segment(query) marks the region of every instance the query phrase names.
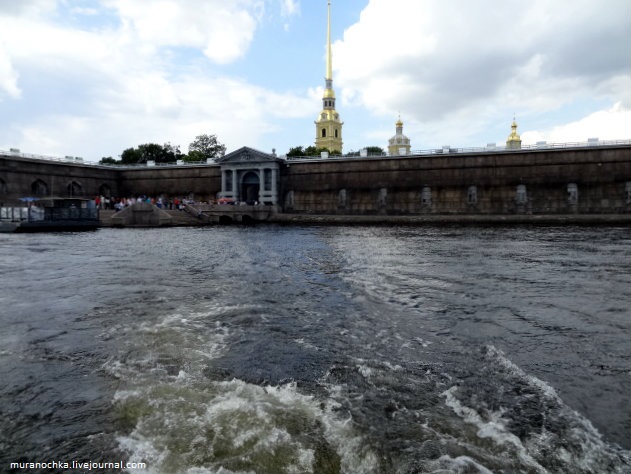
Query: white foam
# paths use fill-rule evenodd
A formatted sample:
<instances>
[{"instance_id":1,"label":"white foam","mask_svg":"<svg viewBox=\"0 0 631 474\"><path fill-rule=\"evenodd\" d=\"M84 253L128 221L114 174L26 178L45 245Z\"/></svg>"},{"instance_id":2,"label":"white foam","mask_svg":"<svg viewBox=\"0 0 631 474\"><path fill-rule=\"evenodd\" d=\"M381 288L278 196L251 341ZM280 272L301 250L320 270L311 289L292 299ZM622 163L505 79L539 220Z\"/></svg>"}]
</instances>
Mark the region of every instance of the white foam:
<instances>
[{"instance_id":1,"label":"white foam","mask_svg":"<svg viewBox=\"0 0 631 474\"><path fill-rule=\"evenodd\" d=\"M374 373L373 369L368 366L364 365L357 365L358 369L361 375L365 378L370 378Z\"/></svg>"},{"instance_id":2,"label":"white foam","mask_svg":"<svg viewBox=\"0 0 631 474\"><path fill-rule=\"evenodd\" d=\"M631 452L627 450L618 451L613 447L604 442L601 435L588 419L566 405L552 386L534 376L527 374L519 367L508 359L503 352L490 344L486 347L488 355L498 362L512 374L525 381L531 386L537 388L542 396L554 401L560 414L571 421L571 438L581 445L581 451L569 453L562 445L555 446L554 455L558 460L571 466L576 466L586 472L592 471L604 463L617 462L612 460L623 458L626 464L631 464ZM535 452L545 449L549 451L550 445L549 434L543 429L541 433L528 440L530 451ZM625 467L612 468L612 472L625 472Z\"/></svg>"},{"instance_id":3,"label":"white foam","mask_svg":"<svg viewBox=\"0 0 631 474\"><path fill-rule=\"evenodd\" d=\"M426 348L430 345L432 344L432 343L423 339L419 337L414 338L414 340L424 348Z\"/></svg>"},{"instance_id":4,"label":"white foam","mask_svg":"<svg viewBox=\"0 0 631 474\"><path fill-rule=\"evenodd\" d=\"M560 398L553 387L547 383L536 377L526 373L518 366L508 359L502 351L491 345L486 345L487 354L492 357L511 373L520 378L527 381L530 385L538 388L542 393L542 394L551 399L561 402Z\"/></svg>"},{"instance_id":5,"label":"white foam","mask_svg":"<svg viewBox=\"0 0 631 474\"><path fill-rule=\"evenodd\" d=\"M392 365L390 362L386 361L384 361L383 364L389 369L393 371L398 371L403 370L403 367L397 364L396 365Z\"/></svg>"},{"instance_id":6,"label":"white foam","mask_svg":"<svg viewBox=\"0 0 631 474\"><path fill-rule=\"evenodd\" d=\"M502 418L503 412L489 412L489 420L484 420L480 414L472 408L463 405L455 396L458 387L454 386L440 394L445 397L445 404L451 408L459 416L466 422L471 424L478 428L477 435L479 437L493 440L496 444L506 447L509 445L509 451L514 452L525 464L539 472L544 473L548 472L545 468L538 463L528 452L522 443L520 438L511 433L506 427Z\"/></svg>"},{"instance_id":7,"label":"white foam","mask_svg":"<svg viewBox=\"0 0 631 474\"><path fill-rule=\"evenodd\" d=\"M460 456L453 458L446 454L439 458L429 462L426 467L428 473L430 468L432 473L439 474L469 473L484 474L493 474L493 471L491 471L481 464L475 461L468 456Z\"/></svg>"},{"instance_id":8,"label":"white foam","mask_svg":"<svg viewBox=\"0 0 631 474\"><path fill-rule=\"evenodd\" d=\"M361 474L373 474L377 472L377 459L354 429L350 419L341 419L334 411L335 403L322 403L312 396L301 394L294 383L278 386L259 386L236 379L230 381L210 382L203 388L188 384L181 386L176 379L163 389L159 386L139 387L140 393L135 390L121 391L116 398L122 403L145 399L150 413L142 415L132 433L119 439L120 447L130 453L132 460L143 460L153 464L158 472L167 458L172 464L174 455L183 467L200 454L199 450L206 451L203 459L213 459L213 450L219 445L223 453L227 449L243 460L253 462L259 457L265 457L279 450L286 453L284 472L298 474L312 472L315 459L314 447L309 444L313 436L304 436L303 429L318 430L340 457L342 472ZM204 466L204 470L186 471L193 473L228 473L220 458ZM301 435L295 436L289 433L300 427ZM183 446L187 446L184 452L175 452ZM208 433L214 433L209 439Z\"/></svg>"},{"instance_id":9,"label":"white foam","mask_svg":"<svg viewBox=\"0 0 631 474\"><path fill-rule=\"evenodd\" d=\"M320 350L320 348L311 343L305 341L304 338L297 338L299 339L294 339L294 342L306 348L311 350L318 351Z\"/></svg>"}]
</instances>

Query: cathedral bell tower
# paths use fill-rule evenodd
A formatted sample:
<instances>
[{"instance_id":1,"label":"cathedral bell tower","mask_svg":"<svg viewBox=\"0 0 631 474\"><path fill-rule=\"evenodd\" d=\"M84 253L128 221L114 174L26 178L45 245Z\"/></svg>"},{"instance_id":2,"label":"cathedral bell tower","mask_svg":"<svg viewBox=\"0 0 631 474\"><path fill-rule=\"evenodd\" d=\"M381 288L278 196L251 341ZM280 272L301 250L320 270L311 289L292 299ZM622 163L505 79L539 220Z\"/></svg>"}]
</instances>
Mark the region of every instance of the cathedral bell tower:
<instances>
[{"instance_id":1,"label":"cathedral bell tower","mask_svg":"<svg viewBox=\"0 0 631 474\"><path fill-rule=\"evenodd\" d=\"M328 0L328 7L327 44L326 66L325 87L323 98L323 108L318 118L315 122L316 128L316 133L315 146L318 148L324 148L328 149L330 153L337 152L342 153L342 130L343 122L340 121L339 115L335 109L335 95L333 88L331 34L331 2Z\"/></svg>"}]
</instances>

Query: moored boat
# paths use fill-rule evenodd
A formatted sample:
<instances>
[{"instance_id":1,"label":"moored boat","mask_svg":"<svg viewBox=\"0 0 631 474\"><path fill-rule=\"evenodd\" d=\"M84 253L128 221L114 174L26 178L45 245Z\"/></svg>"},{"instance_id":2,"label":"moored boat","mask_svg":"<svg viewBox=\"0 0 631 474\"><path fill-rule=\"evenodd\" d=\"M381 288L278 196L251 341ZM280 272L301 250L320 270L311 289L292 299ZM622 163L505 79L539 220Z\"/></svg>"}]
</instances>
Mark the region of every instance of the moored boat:
<instances>
[{"instance_id":1,"label":"moored boat","mask_svg":"<svg viewBox=\"0 0 631 474\"><path fill-rule=\"evenodd\" d=\"M59 231L80 231L95 230L100 226L99 211L93 200L82 198L75 198L50 197L48 198L24 198L20 201L28 203L13 207L9 206L0 208L0 232L36 232Z\"/></svg>"}]
</instances>

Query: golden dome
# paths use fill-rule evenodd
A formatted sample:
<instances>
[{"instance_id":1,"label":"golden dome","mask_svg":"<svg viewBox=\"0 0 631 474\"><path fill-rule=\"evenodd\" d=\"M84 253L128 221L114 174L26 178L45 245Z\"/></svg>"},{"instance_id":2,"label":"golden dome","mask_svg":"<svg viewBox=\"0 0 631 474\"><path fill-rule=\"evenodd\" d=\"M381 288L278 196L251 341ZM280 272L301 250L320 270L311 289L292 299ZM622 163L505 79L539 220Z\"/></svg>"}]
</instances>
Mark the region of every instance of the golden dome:
<instances>
[{"instance_id":1,"label":"golden dome","mask_svg":"<svg viewBox=\"0 0 631 474\"><path fill-rule=\"evenodd\" d=\"M517 132L517 123L514 117L511 127L511 132L507 139L506 144L507 149L521 149L521 140L520 136Z\"/></svg>"},{"instance_id":2,"label":"golden dome","mask_svg":"<svg viewBox=\"0 0 631 474\"><path fill-rule=\"evenodd\" d=\"M511 127L511 132L509 136L508 137L508 141L520 141L520 137L518 133L517 132L517 128L518 126L514 117Z\"/></svg>"}]
</instances>

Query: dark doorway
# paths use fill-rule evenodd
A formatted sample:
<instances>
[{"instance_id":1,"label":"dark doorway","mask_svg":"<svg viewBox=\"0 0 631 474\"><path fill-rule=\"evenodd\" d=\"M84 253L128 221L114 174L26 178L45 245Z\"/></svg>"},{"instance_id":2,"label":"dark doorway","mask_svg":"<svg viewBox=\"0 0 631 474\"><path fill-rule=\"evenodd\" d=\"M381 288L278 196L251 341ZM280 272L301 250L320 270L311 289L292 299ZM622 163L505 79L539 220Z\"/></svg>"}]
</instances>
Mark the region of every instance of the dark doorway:
<instances>
[{"instance_id":1,"label":"dark doorway","mask_svg":"<svg viewBox=\"0 0 631 474\"><path fill-rule=\"evenodd\" d=\"M75 196L82 196L83 194L83 189L80 183L79 183L75 181L71 181L67 186L67 190L68 196L74 197Z\"/></svg>"},{"instance_id":2,"label":"dark doorway","mask_svg":"<svg viewBox=\"0 0 631 474\"><path fill-rule=\"evenodd\" d=\"M31 193L36 196L44 196L48 195L48 187L46 183L40 179L38 179L32 183L31 188Z\"/></svg>"},{"instance_id":3,"label":"dark doorway","mask_svg":"<svg viewBox=\"0 0 631 474\"><path fill-rule=\"evenodd\" d=\"M248 205L252 205L259 200L260 185L260 181L259 177L257 173L253 171L249 171L243 176L241 192L241 200L245 201Z\"/></svg>"},{"instance_id":4,"label":"dark doorway","mask_svg":"<svg viewBox=\"0 0 631 474\"><path fill-rule=\"evenodd\" d=\"M99 188L99 193L100 195L108 198L111 197L111 188L106 184L102 184Z\"/></svg>"}]
</instances>

